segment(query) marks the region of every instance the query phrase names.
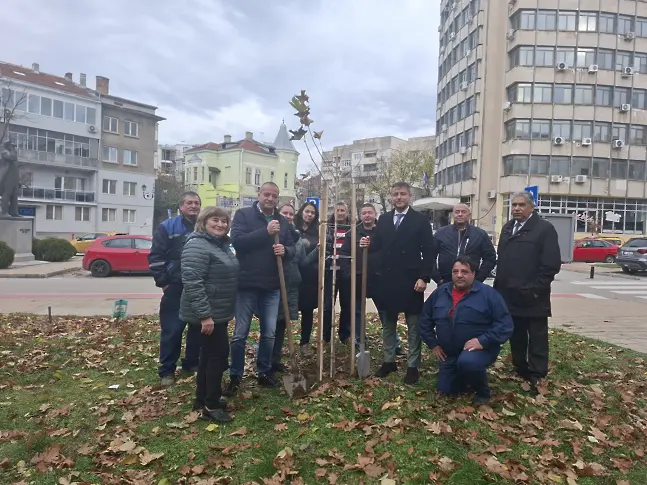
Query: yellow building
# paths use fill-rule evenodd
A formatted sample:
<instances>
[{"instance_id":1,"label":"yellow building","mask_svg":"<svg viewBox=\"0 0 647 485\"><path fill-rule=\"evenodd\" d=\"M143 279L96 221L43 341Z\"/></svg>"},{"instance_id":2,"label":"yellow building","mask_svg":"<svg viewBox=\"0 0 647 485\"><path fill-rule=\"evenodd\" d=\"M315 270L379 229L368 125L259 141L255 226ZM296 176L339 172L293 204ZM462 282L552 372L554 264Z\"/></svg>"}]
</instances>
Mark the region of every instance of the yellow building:
<instances>
[{"instance_id":1,"label":"yellow building","mask_svg":"<svg viewBox=\"0 0 647 485\"><path fill-rule=\"evenodd\" d=\"M217 205L235 210L239 207L251 206L257 198L258 190L263 183L272 181L280 187L280 201L294 201L296 194L295 186L298 158L299 154L290 139L286 125L282 123L273 145L255 141L252 132L247 132L244 139L232 142L231 136L226 134L222 143L210 142L185 151L185 183L187 187L197 191L201 197L203 206Z\"/></svg>"}]
</instances>

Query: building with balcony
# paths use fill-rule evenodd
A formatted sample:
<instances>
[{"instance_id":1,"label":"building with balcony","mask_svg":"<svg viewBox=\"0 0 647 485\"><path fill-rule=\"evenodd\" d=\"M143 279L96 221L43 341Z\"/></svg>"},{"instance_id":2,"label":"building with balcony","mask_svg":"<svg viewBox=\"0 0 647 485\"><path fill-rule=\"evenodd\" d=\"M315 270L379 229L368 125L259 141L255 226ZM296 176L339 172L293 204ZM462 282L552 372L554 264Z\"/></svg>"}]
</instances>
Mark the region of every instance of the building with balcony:
<instances>
[{"instance_id":1,"label":"building with balcony","mask_svg":"<svg viewBox=\"0 0 647 485\"><path fill-rule=\"evenodd\" d=\"M265 182L274 182L280 187L280 201L296 201L296 173L299 154L292 143L285 124L282 124L273 144L262 143L255 140L252 132L246 132L245 138L233 142L230 135L225 135L223 142L219 143L211 142L191 148L184 153L184 178L186 188L199 192L203 206L216 205L233 209L250 206L257 198L259 188Z\"/></svg>"},{"instance_id":2,"label":"building with balcony","mask_svg":"<svg viewBox=\"0 0 647 485\"><path fill-rule=\"evenodd\" d=\"M508 1L475 0L442 0L441 8L437 117L437 168L434 191L436 195L461 199L471 204L475 222L496 237L510 216L509 198L511 193L529 186L538 186L539 212L575 214L579 233L614 232L626 235L645 234L647 214L647 76L647 10L647 2L625 0L605 2L597 0L524 0Z\"/></svg>"},{"instance_id":3,"label":"building with balcony","mask_svg":"<svg viewBox=\"0 0 647 485\"><path fill-rule=\"evenodd\" d=\"M193 148L195 145L181 144L170 145L166 144L160 144L157 151L155 163L155 168L157 173L163 175L173 175L179 180L183 180L184 176L184 168L185 152Z\"/></svg>"}]
</instances>

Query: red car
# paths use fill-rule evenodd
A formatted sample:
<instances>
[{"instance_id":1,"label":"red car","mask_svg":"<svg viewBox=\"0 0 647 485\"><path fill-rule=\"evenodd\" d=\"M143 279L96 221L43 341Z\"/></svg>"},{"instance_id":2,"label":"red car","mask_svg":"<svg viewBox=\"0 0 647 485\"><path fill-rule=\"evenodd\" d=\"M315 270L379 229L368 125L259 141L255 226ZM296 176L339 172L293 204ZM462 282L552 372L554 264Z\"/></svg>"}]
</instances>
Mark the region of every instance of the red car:
<instances>
[{"instance_id":1,"label":"red car","mask_svg":"<svg viewBox=\"0 0 647 485\"><path fill-rule=\"evenodd\" d=\"M138 272L145 273L149 271L148 255L152 246L152 237L141 235L121 235L105 237L97 240L86 250L82 263L84 269L91 272L93 277L106 277L115 272Z\"/></svg>"},{"instance_id":2,"label":"red car","mask_svg":"<svg viewBox=\"0 0 647 485\"><path fill-rule=\"evenodd\" d=\"M616 259L619 247L607 241L592 239L586 239L576 242L573 253L573 261L588 262L599 262L614 263Z\"/></svg>"}]
</instances>

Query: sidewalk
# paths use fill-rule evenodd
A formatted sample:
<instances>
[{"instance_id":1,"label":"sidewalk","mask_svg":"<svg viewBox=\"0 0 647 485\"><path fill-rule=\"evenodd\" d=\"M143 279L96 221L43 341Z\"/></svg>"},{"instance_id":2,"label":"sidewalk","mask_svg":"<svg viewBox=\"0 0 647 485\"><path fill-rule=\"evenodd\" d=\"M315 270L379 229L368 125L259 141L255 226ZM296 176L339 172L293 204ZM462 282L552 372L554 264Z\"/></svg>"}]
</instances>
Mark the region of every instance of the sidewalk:
<instances>
[{"instance_id":1,"label":"sidewalk","mask_svg":"<svg viewBox=\"0 0 647 485\"><path fill-rule=\"evenodd\" d=\"M611 267L599 266L595 263L591 264L587 263L575 262L577 263L562 264L561 270L579 273L590 274L590 270L593 265L595 268L595 275L602 275L610 277L616 277L635 280L643 279L640 277L623 273L620 267Z\"/></svg>"},{"instance_id":2,"label":"sidewalk","mask_svg":"<svg viewBox=\"0 0 647 485\"><path fill-rule=\"evenodd\" d=\"M35 261L27 263L19 263L14 265L7 269L0 269L0 278L46 278L60 275L82 270L82 259L75 257L68 261L51 263L47 262Z\"/></svg>"}]
</instances>

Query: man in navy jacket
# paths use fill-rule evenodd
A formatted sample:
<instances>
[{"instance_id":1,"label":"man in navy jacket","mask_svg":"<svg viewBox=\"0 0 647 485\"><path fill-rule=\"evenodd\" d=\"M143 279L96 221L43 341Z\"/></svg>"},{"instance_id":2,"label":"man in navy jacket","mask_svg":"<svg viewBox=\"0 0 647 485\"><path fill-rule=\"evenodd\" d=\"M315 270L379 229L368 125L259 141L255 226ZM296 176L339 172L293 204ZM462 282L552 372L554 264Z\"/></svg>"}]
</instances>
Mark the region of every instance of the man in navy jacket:
<instances>
[{"instance_id":1,"label":"man in navy jacket","mask_svg":"<svg viewBox=\"0 0 647 485\"><path fill-rule=\"evenodd\" d=\"M289 222L278 211L279 188L274 182L266 182L259 188L258 201L250 207L240 209L235 213L231 230L231 239L240 266L239 285L235 314L235 327L230 346L231 355L230 382L224 394L228 396L234 396L240 387L244 371L246 341L248 336L253 315L259 316L260 336L257 358L258 383L266 387L275 387L279 384L272 370L272 359L280 297L280 285L276 255L288 261L294 257L295 249ZM275 244L275 234L279 234L279 244Z\"/></svg>"},{"instance_id":2,"label":"man in navy jacket","mask_svg":"<svg viewBox=\"0 0 647 485\"><path fill-rule=\"evenodd\" d=\"M463 256L457 259L452 268L452 282L444 284L437 288L426 301L420 323L421 338L429 347L439 362L437 389L441 393L453 395L463 392L472 391L476 394L473 401L477 406L489 403L490 393L486 371L497 359L501 346L512 336L513 326L512 318L502 297L497 291L475 279L477 264L467 257Z\"/></svg>"}]
</instances>

